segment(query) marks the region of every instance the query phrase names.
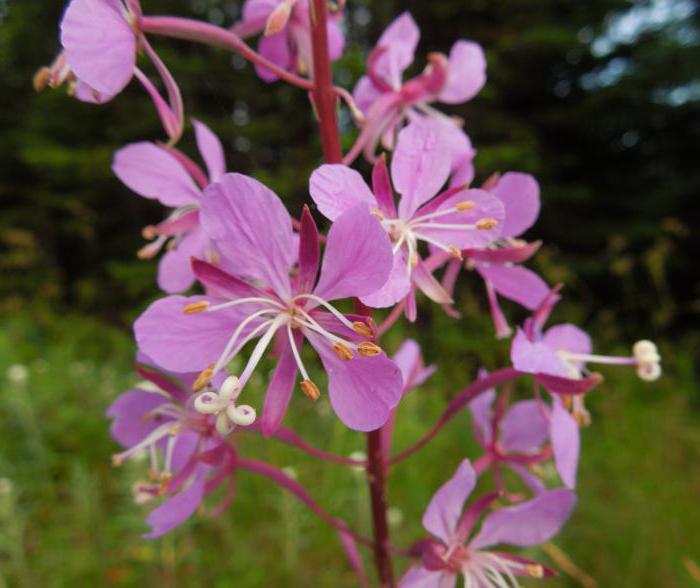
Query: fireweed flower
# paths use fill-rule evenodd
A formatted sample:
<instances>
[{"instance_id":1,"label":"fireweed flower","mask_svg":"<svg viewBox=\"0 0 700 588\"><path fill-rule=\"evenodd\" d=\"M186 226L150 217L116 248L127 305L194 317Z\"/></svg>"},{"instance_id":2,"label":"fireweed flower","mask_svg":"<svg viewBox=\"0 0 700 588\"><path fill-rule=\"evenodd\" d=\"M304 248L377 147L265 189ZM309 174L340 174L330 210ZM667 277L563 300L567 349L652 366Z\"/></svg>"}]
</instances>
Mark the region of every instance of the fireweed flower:
<instances>
[{"instance_id":1,"label":"fireweed flower","mask_svg":"<svg viewBox=\"0 0 700 588\"><path fill-rule=\"evenodd\" d=\"M367 74L358 81L353 93L356 103L365 116L361 139L358 143L364 147L365 156L371 161L380 140L388 150L393 148L395 132L407 121L419 118L432 119L450 139L452 152L461 156L453 161L454 169L459 169L459 183L470 182L474 174L471 162L475 153L467 136L460 128L461 122L450 118L433 108L431 103L458 104L468 101L480 91L486 80L486 61L481 47L473 42L460 40L453 45L449 57L438 53L429 54L429 65L421 75L404 82L403 73L411 65L420 36L420 32L417 25L409 13L405 12L393 21L381 36L369 58L367 66Z\"/></svg>"},{"instance_id":2,"label":"fireweed flower","mask_svg":"<svg viewBox=\"0 0 700 588\"><path fill-rule=\"evenodd\" d=\"M436 492L424 514L423 525L435 538L421 543L421 563L411 567L399 583L400 588L447 588L455 586L460 575L464 576L465 586L472 588L502 588L519 586L516 576L542 578L553 573L539 563L506 552L490 550L494 545L504 544L519 547L531 547L547 541L557 534L572 512L576 499L572 492L562 489L546 491L529 501L515 506L497 509L484 517L478 532L473 533L474 524L499 495L491 494L478 499L465 509L464 505L475 486L477 477L469 461L465 459L459 467L454 476Z\"/></svg>"},{"instance_id":3,"label":"fireweed flower","mask_svg":"<svg viewBox=\"0 0 700 588\"><path fill-rule=\"evenodd\" d=\"M418 248L421 241L461 260L461 249L484 248L499 236L504 210L501 201L487 191L460 187L448 189L436 196L449 178L451 160L448 143L433 125L415 122L401 130L391 163L391 179L383 158L374 165L371 190L357 171L340 164L326 164L314 171L310 180L310 195L323 215L332 220L338 218L345 210L361 204L370 209L392 240L393 267L388 281L381 289L361 298L362 302L371 307L389 307L408 296L409 316L415 317L414 286L438 303L452 302L450 296L426 268ZM393 199L392 185L400 195L397 208Z\"/></svg>"},{"instance_id":4,"label":"fireweed flower","mask_svg":"<svg viewBox=\"0 0 700 588\"><path fill-rule=\"evenodd\" d=\"M317 352L328 375L330 401L337 415L348 427L365 432L382 426L401 397L402 380L399 370L373 341L373 326L359 317L345 317L330 301L369 294L384 284L391 268L391 249L385 232L363 204L350 209L336 219L328 233L320 277L316 280L320 263L319 234L307 208L303 213L298 244L298 265L291 219L279 198L262 184L241 174L228 174L205 190L200 212L202 226L234 273L229 274L203 261L195 260L192 268L209 295L186 298L174 295L153 303L134 324L139 348L166 369L203 370L194 387L198 389L224 370L250 340L259 339L239 377L233 397L237 399L274 337L279 358L267 391L262 420L263 432L269 435L279 426L293 391L297 370L301 373L303 393L315 400L320 396L319 388L311 379L302 359L301 348L305 338Z\"/></svg>"},{"instance_id":5,"label":"fireweed flower","mask_svg":"<svg viewBox=\"0 0 700 588\"><path fill-rule=\"evenodd\" d=\"M476 439L486 452L484 460L488 466L498 468L502 465L514 471L534 493L539 493L546 489L541 480L530 471L530 467L547 461L550 456L545 447L546 441L550 441L557 470L561 479L568 488L575 488L580 442L578 424L556 395L552 398L552 408L548 407L542 400L525 400L516 402L506 408L498 401L495 389L490 389L480 395L470 403L469 407L472 417L472 425Z\"/></svg>"},{"instance_id":6,"label":"fireweed flower","mask_svg":"<svg viewBox=\"0 0 700 588\"><path fill-rule=\"evenodd\" d=\"M522 372L534 374L536 380L552 393L579 395L588 391L602 380L598 374L591 373L585 365L589 363L636 366L637 376L646 381L654 381L661 376L661 358L655 345L650 341L643 340L634 344L631 357L617 357L592 354L592 344L589 335L573 324L560 324L543 331L543 325L559 298L555 288L546 298L530 319L525 322L523 329L518 329L511 346L511 358L514 368ZM588 418L582 406L574 406L580 417L584 422ZM580 401L580 397L576 396L574 402Z\"/></svg>"},{"instance_id":7,"label":"fireweed flower","mask_svg":"<svg viewBox=\"0 0 700 588\"><path fill-rule=\"evenodd\" d=\"M312 71L311 26L309 16L309 0L245 0L242 11L242 20L233 27L233 31L243 38L263 33L258 45L258 52L264 57L285 70L307 75ZM339 25L341 16L339 9L329 13L327 23L329 57L333 62L341 57L344 47L344 35ZM275 74L262 66L256 65L256 72L265 81L272 82L278 79Z\"/></svg>"},{"instance_id":8,"label":"fireweed flower","mask_svg":"<svg viewBox=\"0 0 700 588\"><path fill-rule=\"evenodd\" d=\"M120 395L108 409L107 416L112 419L111 434L125 450L113 456L114 465L119 465L136 455L147 453L150 465L149 480L137 482L133 488L135 502L143 504L165 498L147 517L147 524L152 528L145 538L159 537L181 524L193 514L205 497L227 479L231 485L235 456L234 448L223 439L232 429L228 419L221 425L218 418L194 410L194 395L188 390L197 374L164 374L147 365L139 365L136 370L145 379L138 386ZM252 407L231 405L229 412L235 415L238 424L248 424L256 417ZM231 388L231 383L220 376L214 383L220 385L222 391ZM227 506L232 497L231 488L220 508Z\"/></svg>"},{"instance_id":9,"label":"fireweed flower","mask_svg":"<svg viewBox=\"0 0 700 588\"><path fill-rule=\"evenodd\" d=\"M67 6L60 25L60 40L63 49L50 67L41 68L34 78L35 89L40 90L47 85L55 88L67 82L69 92L82 101L97 103L108 102L121 92L135 76L151 96L166 131L171 139L177 139L182 131L183 117L183 107L179 90L172 76L139 29L141 10L138 0L71 0ZM144 50L158 72L167 90L169 105L162 97L151 81L136 65L137 52L140 48Z\"/></svg>"},{"instance_id":10,"label":"fireweed flower","mask_svg":"<svg viewBox=\"0 0 700 588\"><path fill-rule=\"evenodd\" d=\"M191 256L217 262L219 257L215 248L200 226L199 213L202 191L207 185L220 179L226 171L223 149L219 140L210 129L198 121L194 121L196 139L200 154L206 165L208 174L204 174L199 166L178 150L164 147L152 142L142 142L130 144L116 152L112 165L113 172L127 187L145 198L154 199L173 209L166 219L157 225L145 227L143 233L151 242L139 251L139 258L152 258L164 248L168 249L159 263L158 282L161 289L168 293L181 292L191 287L195 279L190 262Z\"/></svg>"}]
</instances>

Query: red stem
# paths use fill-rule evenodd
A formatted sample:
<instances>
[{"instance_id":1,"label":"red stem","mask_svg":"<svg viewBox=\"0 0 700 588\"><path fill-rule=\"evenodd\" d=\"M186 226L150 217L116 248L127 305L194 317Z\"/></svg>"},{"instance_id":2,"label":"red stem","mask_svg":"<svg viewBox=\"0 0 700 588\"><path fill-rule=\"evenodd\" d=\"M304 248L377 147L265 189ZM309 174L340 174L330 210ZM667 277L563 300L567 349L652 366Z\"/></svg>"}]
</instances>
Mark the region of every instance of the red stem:
<instances>
[{"instance_id":1,"label":"red stem","mask_svg":"<svg viewBox=\"0 0 700 588\"><path fill-rule=\"evenodd\" d=\"M313 88L311 93L319 123L324 159L327 163L340 163L342 159L342 153L336 115L336 93L333 88L331 67L328 50L327 19L327 11L326 0L313 0L310 4L310 12L314 81Z\"/></svg>"}]
</instances>

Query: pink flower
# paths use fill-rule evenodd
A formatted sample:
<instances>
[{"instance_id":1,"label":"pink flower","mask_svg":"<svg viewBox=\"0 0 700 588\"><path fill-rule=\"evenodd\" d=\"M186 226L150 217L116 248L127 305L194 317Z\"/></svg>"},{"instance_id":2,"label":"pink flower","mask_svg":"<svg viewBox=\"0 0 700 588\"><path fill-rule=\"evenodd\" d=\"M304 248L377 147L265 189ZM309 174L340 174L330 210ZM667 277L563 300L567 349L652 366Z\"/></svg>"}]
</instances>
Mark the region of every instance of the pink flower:
<instances>
[{"instance_id":1,"label":"pink flower","mask_svg":"<svg viewBox=\"0 0 700 588\"><path fill-rule=\"evenodd\" d=\"M195 120L194 125L198 148L207 168L207 176L202 172L200 167L175 148L166 148L151 142L142 142L130 144L116 152L112 166L113 171L124 184L142 197L159 200L163 205L175 208L164 221L157 225L144 228L144 235L154 240L139 252L139 257L148 258L155 256L167 243L167 250L159 263L158 282L161 289L169 293L181 292L191 287L195 279L190 262L191 256L216 261L218 257L215 247L200 226L199 211L203 189L212 182L219 180L225 173L225 161L221 143L208 127Z\"/></svg>"},{"instance_id":2,"label":"pink flower","mask_svg":"<svg viewBox=\"0 0 700 588\"><path fill-rule=\"evenodd\" d=\"M402 74L411 65L420 36L420 31L409 13L405 12L393 21L380 38L368 61L367 75L360 79L353 92L354 99L365 116L360 144L364 147L365 156L371 161L380 139L388 150L393 148L393 136L406 120L427 117L437 122L450 137L452 153L456 156L453 162L455 171L459 170L457 181L463 183L471 181L474 173L471 163L474 153L468 138L459 127L461 123L448 117L429 106L434 102L456 104L468 101L475 96L484 85L486 78L486 64L483 52L479 45L470 41L460 40L453 45L449 57L438 53L430 54L428 67L418 76L404 83Z\"/></svg>"},{"instance_id":3,"label":"pink flower","mask_svg":"<svg viewBox=\"0 0 700 588\"><path fill-rule=\"evenodd\" d=\"M476 484L476 475L469 461L465 459L459 467L454 476L436 492L424 514L423 525L435 538L421 543L422 561L410 568L399 583L400 588L449 588L455 586L460 575L465 577L465 586L486 588L518 585L515 576L540 578L553 574L542 565L507 552L495 551L486 548L501 544L523 547L538 545L547 541L557 534L572 512L576 499L572 492L562 489L545 491L533 499L515 506L496 509L485 516L477 533L473 533L474 525L496 498L497 494L486 495L464 509L464 505Z\"/></svg>"},{"instance_id":4,"label":"pink flower","mask_svg":"<svg viewBox=\"0 0 700 588\"><path fill-rule=\"evenodd\" d=\"M360 298L370 307L388 307L409 296L416 286L437 303L451 302L450 297L423 264L419 248L420 241L461 259L461 249L484 248L498 237L504 214L503 206L498 198L483 190L457 187L438 193L448 180L451 164L448 140L435 126L422 121L412 123L400 132L396 149L391 160L391 179L383 159L378 160L374 167L371 190L357 172L344 165L324 165L313 172L310 181L310 193L321 213L331 220L338 218L344 211L359 204L371 210L392 240L393 266L389 280L381 289ZM392 185L400 195L397 209L394 203Z\"/></svg>"},{"instance_id":5,"label":"pink flower","mask_svg":"<svg viewBox=\"0 0 700 588\"><path fill-rule=\"evenodd\" d=\"M242 37L246 37L264 33L258 44L258 52L264 57L285 70L307 75L312 71L311 29L309 15L309 0L246 0L243 6L243 19L233 27L233 31ZM330 60L335 61L341 57L344 47L344 36L339 25L340 13L336 12L328 15L327 28ZM277 80L277 75L261 66L256 65L256 71L263 80L270 82Z\"/></svg>"},{"instance_id":6,"label":"pink flower","mask_svg":"<svg viewBox=\"0 0 700 588\"><path fill-rule=\"evenodd\" d=\"M233 274L227 273L206 262L194 260L193 271L207 291L207 295L187 298L173 296L154 302L136 322L134 327L139 348L166 369L203 370L195 389L220 372L237 356L248 341L258 340L240 376L234 397L239 396L273 338L280 358L267 390L262 420L263 432L271 434L282 420L292 393L297 370L302 374L302 390L313 399L319 398L319 389L311 379L301 359L301 346L306 339L319 355L328 375L330 401L339 418L349 427L365 432L382 426L401 397L402 382L399 370L373 341L373 327L359 317L345 317L329 301L367 295L384 285L391 268L391 250L386 234L364 205L351 208L338 217L328 233L322 266L318 232L308 210L304 210L297 250L291 219L278 197L261 183L240 174L228 174L205 190L200 213L203 229L216 246Z\"/></svg>"},{"instance_id":7,"label":"pink flower","mask_svg":"<svg viewBox=\"0 0 700 588\"><path fill-rule=\"evenodd\" d=\"M227 478L232 484L235 455L233 447L223 438L231 429L222 430L211 416L204 415L194 410L192 393L187 390L196 377L191 374L164 374L146 365L137 366L138 373L145 379L143 383L119 396L108 409L107 415L112 419L111 435L126 449L113 457L114 464L119 465L137 454L147 452L150 459L150 480L137 482L134 486L134 498L138 504L148 503L161 497L166 499L149 514L147 521L151 529L146 538L157 538L183 523L194 513L206 495L212 492ZM236 407L242 421L250 415L251 407ZM227 496L219 508L227 507L232 497L232 485ZM223 389L227 385L223 378L217 378Z\"/></svg>"}]
</instances>

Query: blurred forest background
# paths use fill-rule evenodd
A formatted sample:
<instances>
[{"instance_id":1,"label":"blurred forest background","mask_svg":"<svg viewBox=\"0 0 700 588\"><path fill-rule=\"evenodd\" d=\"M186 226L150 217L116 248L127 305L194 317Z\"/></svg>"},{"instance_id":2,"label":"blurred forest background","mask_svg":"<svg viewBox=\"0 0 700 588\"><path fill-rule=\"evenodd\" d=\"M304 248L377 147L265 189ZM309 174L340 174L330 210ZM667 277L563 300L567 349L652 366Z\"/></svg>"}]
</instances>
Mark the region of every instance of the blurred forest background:
<instances>
[{"instance_id":1,"label":"blurred forest background","mask_svg":"<svg viewBox=\"0 0 700 588\"><path fill-rule=\"evenodd\" d=\"M600 586L686 587L700 581L700 510L698 353L700 348L700 206L695 202L700 195L700 4L691 0L507 0L347 1L348 52L335 69L336 82L350 88L362 72L367 52L392 17L409 9L423 30L417 68L428 51L445 51L460 37L480 41L488 57L488 84L475 100L451 111L463 117L477 150L477 180L497 171L520 170L536 175L542 186L543 213L529 236L546 242L533 265L552 283L565 281L567 298L555 319L574 319L592 333L600 352L625 352L626 345L642 337L659 341L668 377L656 385L641 385L630 372L613 373L591 403L594 425L585 432L579 510L557 545ZM129 323L157 294L154 263L136 260L141 227L162 218L160 206L129 193L109 172L113 152L127 142L163 138L151 104L136 84L109 105L97 107L73 101L62 90L35 94L30 79L57 51L57 25L64 3L53 0L0 0L0 503L0 586L202 586L353 586L330 534L289 498L257 481L244 480L231 514L213 522L203 518L158 543L142 542L142 512L130 503L128 474L110 469L109 456L113 449L102 414L117 393L132 384ZM319 162L320 147L306 95L291 87L263 84L241 58L204 47L156 39L154 45L182 86L187 112L209 124L225 142L229 170L256 175L283 196L293 211L307 198L307 175ZM480 285L465 277L459 303L468 318L456 324L426 307L419 326L426 357L440 364L440 375L406 404L406 424L396 443L403 446L419 436L450 395L470 379L479 359L490 368L505 360L507 347L492 340ZM419 516L429 497L465 453L467 417L412 465L392 476L394 535L405 543L417 536ZM365 488L352 472L319 474L314 464L288 449L251 444L258 452L315 480L311 492L367 527ZM238 18L241 2L228 0L143 0L145 12L186 15L225 25ZM363 448L361 440L326 419L319 431L307 424L303 412L290 420L311 438L343 453ZM577 573L549 582L550 586L594 586ZM182 146L196 156L190 127ZM444 469L432 470L435 452L444 455ZM348 146L354 135L351 121L343 120Z\"/></svg>"}]
</instances>

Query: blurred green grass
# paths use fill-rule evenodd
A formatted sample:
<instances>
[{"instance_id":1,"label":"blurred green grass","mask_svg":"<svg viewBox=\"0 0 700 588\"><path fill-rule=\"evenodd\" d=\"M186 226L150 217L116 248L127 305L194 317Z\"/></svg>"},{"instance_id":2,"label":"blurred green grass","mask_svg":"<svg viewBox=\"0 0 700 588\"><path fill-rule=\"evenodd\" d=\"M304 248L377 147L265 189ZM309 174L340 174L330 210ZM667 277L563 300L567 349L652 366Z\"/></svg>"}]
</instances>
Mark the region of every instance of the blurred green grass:
<instances>
[{"instance_id":1,"label":"blurred green grass","mask_svg":"<svg viewBox=\"0 0 700 588\"><path fill-rule=\"evenodd\" d=\"M109 461L116 447L109 437L104 413L111 400L137 380L131 370L133 348L128 334L88 318L18 315L0 320L0 587L127 586L295 586L348 587L356 584L333 533L282 490L244 472L239 476L234 506L216 519L203 514L161 541L143 541L145 510L131 502L130 486L143 472L143 464L131 463L115 471ZM598 586L683 587L694 585L683 559L700 559L699 459L700 434L692 350L677 342L672 354L665 345L668 375L656 385L643 385L629 372L607 371L608 380L590 401L594 422L584 433L578 507L567 529L555 542L573 562L598 581ZM485 331L471 320L449 326L437 315L423 339L429 360L442 357L438 374L403 403L394 447L404 447L420 436L444 407L446 398L468 382L476 367L475 353L494 344L468 334ZM477 456L468 435L468 415L458 417L430 446L393 471L389 489L393 538L398 545L408 545L421 536L420 516L430 496L464 456ZM347 467L317 463L294 449L244 433L240 437L242 452L292 469L321 504L366 534L369 530L367 495L362 475ZM363 450L364 438L341 427L323 400L313 406L297 394L286 422L315 444L344 455ZM553 588L581 585L566 575L545 583ZM386 342L391 351L399 341L396 334ZM553 563L544 552L532 552L546 563ZM372 566L368 553L364 553L366 566Z\"/></svg>"}]
</instances>

